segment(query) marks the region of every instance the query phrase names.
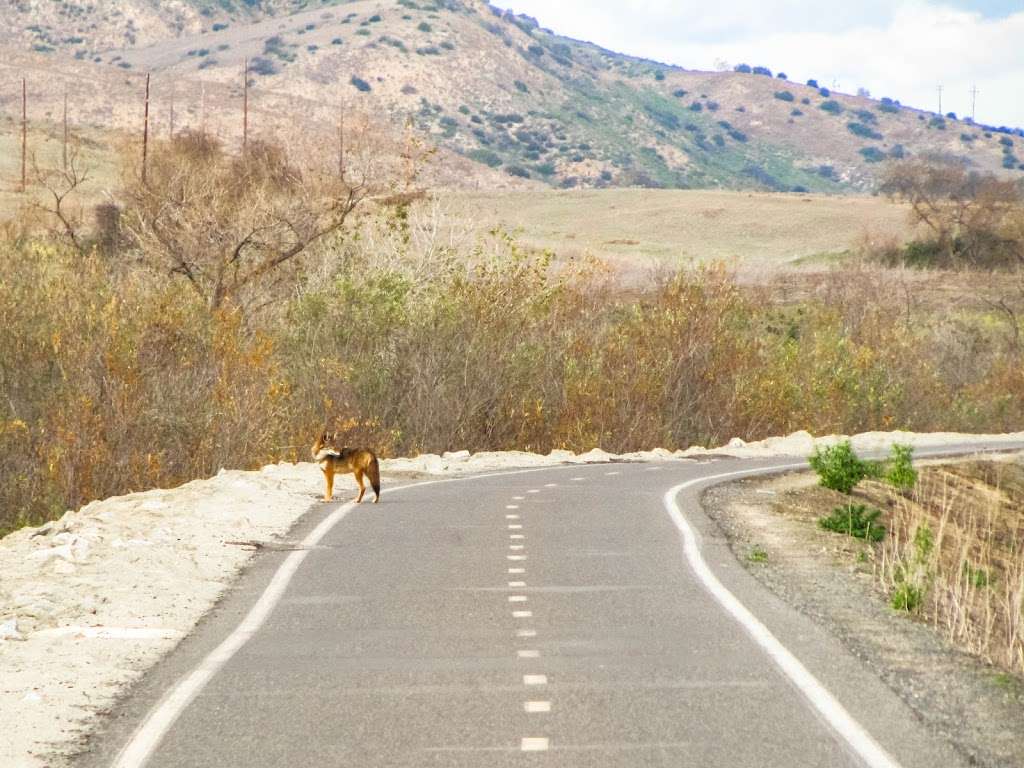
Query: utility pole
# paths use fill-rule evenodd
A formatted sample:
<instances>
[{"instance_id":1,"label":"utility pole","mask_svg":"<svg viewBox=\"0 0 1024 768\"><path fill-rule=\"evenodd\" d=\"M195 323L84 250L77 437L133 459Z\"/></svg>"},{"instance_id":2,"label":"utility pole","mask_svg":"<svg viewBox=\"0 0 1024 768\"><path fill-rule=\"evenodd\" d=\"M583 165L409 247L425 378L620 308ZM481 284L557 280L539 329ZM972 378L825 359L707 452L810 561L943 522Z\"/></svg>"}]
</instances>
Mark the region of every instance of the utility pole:
<instances>
[{"instance_id":1,"label":"utility pole","mask_svg":"<svg viewBox=\"0 0 1024 768\"><path fill-rule=\"evenodd\" d=\"M145 185L147 180L147 165L148 143L149 104L150 98L150 74L147 73L146 78L144 112L144 123L143 146L141 178L143 185Z\"/></svg>"},{"instance_id":2,"label":"utility pole","mask_svg":"<svg viewBox=\"0 0 1024 768\"><path fill-rule=\"evenodd\" d=\"M345 168L344 143L344 105L342 102L339 106L338 139L338 171L340 180L344 180Z\"/></svg>"},{"instance_id":3,"label":"utility pole","mask_svg":"<svg viewBox=\"0 0 1024 768\"><path fill-rule=\"evenodd\" d=\"M243 108L243 137L242 152L244 157L247 152L248 128L248 58L244 58Z\"/></svg>"},{"instance_id":4,"label":"utility pole","mask_svg":"<svg viewBox=\"0 0 1024 768\"><path fill-rule=\"evenodd\" d=\"M27 191L27 89L26 80L23 76L22 83L22 125L21 170L21 193Z\"/></svg>"},{"instance_id":5,"label":"utility pole","mask_svg":"<svg viewBox=\"0 0 1024 768\"><path fill-rule=\"evenodd\" d=\"M941 84L937 86L938 96L938 114L942 116L942 95L943 87Z\"/></svg>"},{"instance_id":6,"label":"utility pole","mask_svg":"<svg viewBox=\"0 0 1024 768\"><path fill-rule=\"evenodd\" d=\"M975 116L976 98L979 92L975 83L972 87L970 93L972 100L971 118L973 123L975 120Z\"/></svg>"},{"instance_id":7,"label":"utility pole","mask_svg":"<svg viewBox=\"0 0 1024 768\"><path fill-rule=\"evenodd\" d=\"M62 163L63 170L67 173L68 165L68 98L67 85L65 84L63 100L63 130Z\"/></svg>"}]
</instances>

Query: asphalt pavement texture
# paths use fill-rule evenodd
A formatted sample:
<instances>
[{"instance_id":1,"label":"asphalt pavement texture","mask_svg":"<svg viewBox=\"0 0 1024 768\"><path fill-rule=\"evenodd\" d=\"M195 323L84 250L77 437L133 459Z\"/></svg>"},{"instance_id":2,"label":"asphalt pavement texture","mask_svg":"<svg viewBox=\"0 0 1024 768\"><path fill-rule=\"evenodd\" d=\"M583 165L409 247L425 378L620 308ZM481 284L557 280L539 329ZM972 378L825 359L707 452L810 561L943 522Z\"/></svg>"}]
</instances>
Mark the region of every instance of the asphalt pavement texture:
<instances>
[{"instance_id":1,"label":"asphalt pavement texture","mask_svg":"<svg viewBox=\"0 0 1024 768\"><path fill-rule=\"evenodd\" d=\"M845 767L865 764L693 574L662 498L669 488L689 480L789 463L785 460L711 459L705 461L579 465L462 478L403 488L385 484L381 503L357 505L309 553L261 630L239 649L183 711L147 761L147 768L279 768L283 766L434 768L533 766L632 768L659 766ZM749 576L699 507L700 484L679 494L678 505L697 533L703 556L717 577L796 656L869 734L905 768L955 768L963 763L941 740L932 737L893 693L813 622L784 605ZM177 649L142 679L75 763L88 768L109 765L152 707L235 627L264 589L287 552L262 551L232 590ZM289 538L298 541L340 503L315 505Z\"/></svg>"}]
</instances>

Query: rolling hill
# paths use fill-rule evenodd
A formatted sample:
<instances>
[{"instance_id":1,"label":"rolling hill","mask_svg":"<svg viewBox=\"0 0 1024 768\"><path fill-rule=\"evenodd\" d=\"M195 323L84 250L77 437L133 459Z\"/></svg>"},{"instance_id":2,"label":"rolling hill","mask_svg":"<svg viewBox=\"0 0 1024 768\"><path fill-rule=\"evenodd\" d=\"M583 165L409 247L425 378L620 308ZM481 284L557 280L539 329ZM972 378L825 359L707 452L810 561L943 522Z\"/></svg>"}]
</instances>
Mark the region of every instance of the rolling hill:
<instances>
[{"instance_id":1,"label":"rolling hill","mask_svg":"<svg viewBox=\"0 0 1024 768\"><path fill-rule=\"evenodd\" d=\"M121 128L138 118L139 72L153 72L155 110L161 115L176 98L180 126L221 110L237 123L244 63L249 62L252 104L264 114L257 126L333 125L340 109L384 122L400 133L406 125L441 148L455 170L447 175L453 184L482 187L531 181L564 188L621 186L752 189L833 193L870 191L886 158L931 155L963 162L979 170L1022 176L1018 137L988 131L968 123L899 106L898 102L839 94L763 74L691 71L619 54L545 30L533 19L508 13L477 0L365 0L313 3L290 0L180 0L174 3L98 0L87 6L28 0L0 10L0 23L22 51L35 48L36 69L81 82L72 73L86 70L93 79L119 75L80 106L95 124ZM5 108L9 113L18 72L10 58L0 68Z\"/></svg>"}]
</instances>

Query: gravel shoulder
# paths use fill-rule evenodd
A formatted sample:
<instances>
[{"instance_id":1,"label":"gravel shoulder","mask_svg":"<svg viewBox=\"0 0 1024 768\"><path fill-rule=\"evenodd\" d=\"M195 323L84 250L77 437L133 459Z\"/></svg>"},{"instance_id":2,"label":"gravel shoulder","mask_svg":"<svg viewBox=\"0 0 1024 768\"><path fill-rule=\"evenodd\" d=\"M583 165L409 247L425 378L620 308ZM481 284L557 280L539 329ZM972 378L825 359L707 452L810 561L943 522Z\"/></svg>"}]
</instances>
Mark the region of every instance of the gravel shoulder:
<instances>
[{"instance_id":1,"label":"gravel shoulder","mask_svg":"<svg viewBox=\"0 0 1024 768\"><path fill-rule=\"evenodd\" d=\"M940 629L892 611L874 576L873 566L860 541L821 530L815 520L834 500L816 486L817 478L807 471L772 478L746 480L710 488L703 497L705 510L724 532L736 557L757 579L788 604L825 628L907 703L934 736L950 743L970 764L991 768L1018 768L1024 764L1024 681L955 648Z\"/></svg>"}]
</instances>

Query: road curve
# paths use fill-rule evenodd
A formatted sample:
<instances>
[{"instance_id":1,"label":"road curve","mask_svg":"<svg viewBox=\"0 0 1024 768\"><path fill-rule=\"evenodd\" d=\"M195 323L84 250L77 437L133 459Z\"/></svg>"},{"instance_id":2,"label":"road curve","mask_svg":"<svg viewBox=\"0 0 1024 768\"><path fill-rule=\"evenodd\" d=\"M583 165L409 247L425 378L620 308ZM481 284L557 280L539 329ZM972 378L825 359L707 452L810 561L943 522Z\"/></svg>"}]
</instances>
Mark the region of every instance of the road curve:
<instances>
[{"instance_id":1,"label":"road curve","mask_svg":"<svg viewBox=\"0 0 1024 768\"><path fill-rule=\"evenodd\" d=\"M76 763L81 766L213 767L313 766L414 768L478 766L759 766L957 767L963 763L944 743L930 736L897 697L821 629L777 600L746 573L700 508L699 493L715 482L802 464L795 460L711 459L699 462L576 465L440 481L386 489L381 505L319 505L300 523L292 538L318 544L297 553L266 551L190 637L141 681Z\"/></svg>"}]
</instances>

